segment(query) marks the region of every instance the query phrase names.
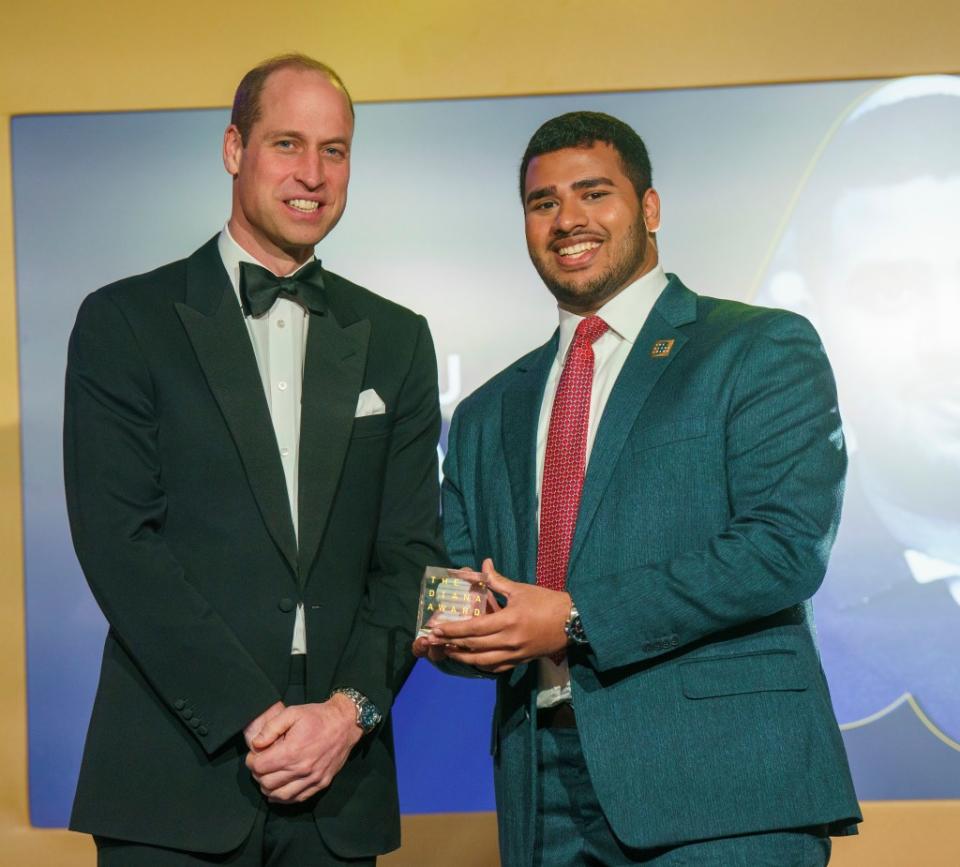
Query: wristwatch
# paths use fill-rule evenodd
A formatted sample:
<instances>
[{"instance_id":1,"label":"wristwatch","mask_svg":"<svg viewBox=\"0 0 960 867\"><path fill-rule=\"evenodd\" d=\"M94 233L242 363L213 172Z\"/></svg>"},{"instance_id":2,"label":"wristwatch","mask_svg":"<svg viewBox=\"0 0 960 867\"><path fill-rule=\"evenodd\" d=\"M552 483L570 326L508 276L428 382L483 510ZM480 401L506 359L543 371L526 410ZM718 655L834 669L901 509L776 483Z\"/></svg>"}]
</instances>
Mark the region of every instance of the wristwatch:
<instances>
[{"instance_id":1,"label":"wristwatch","mask_svg":"<svg viewBox=\"0 0 960 867\"><path fill-rule=\"evenodd\" d=\"M570 612L564 626L564 631L570 643L578 645L584 645L589 643L583 627L582 620L576 605L571 598L571 605Z\"/></svg>"},{"instance_id":2,"label":"wristwatch","mask_svg":"<svg viewBox=\"0 0 960 867\"><path fill-rule=\"evenodd\" d=\"M382 721L383 716L374 704L360 692L352 688L343 687L332 690L330 694L331 698L335 694L342 694L354 703L356 710L356 722L365 735L369 733Z\"/></svg>"}]
</instances>

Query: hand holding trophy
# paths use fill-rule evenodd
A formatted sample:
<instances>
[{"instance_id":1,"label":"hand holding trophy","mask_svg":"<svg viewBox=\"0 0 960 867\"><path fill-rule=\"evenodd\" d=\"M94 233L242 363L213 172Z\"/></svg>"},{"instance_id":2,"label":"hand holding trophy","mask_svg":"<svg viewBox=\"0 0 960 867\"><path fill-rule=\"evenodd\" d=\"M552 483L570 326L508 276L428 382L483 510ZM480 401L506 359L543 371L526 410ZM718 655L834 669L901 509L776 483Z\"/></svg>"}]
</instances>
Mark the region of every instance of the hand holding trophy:
<instances>
[{"instance_id":1,"label":"hand holding trophy","mask_svg":"<svg viewBox=\"0 0 960 867\"><path fill-rule=\"evenodd\" d=\"M416 638L429 636L433 627L443 622L468 619L487 613L488 603L492 598L482 574L467 568L453 569L427 565L422 581L417 622Z\"/></svg>"}]
</instances>

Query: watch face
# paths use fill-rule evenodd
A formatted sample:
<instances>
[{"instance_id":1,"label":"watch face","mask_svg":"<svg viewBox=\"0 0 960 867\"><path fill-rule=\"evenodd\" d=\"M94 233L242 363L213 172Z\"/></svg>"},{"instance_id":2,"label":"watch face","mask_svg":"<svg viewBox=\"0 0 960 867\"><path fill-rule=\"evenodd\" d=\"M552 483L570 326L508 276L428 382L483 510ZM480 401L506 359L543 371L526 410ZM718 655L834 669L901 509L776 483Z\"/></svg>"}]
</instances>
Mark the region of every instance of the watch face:
<instances>
[{"instance_id":1,"label":"watch face","mask_svg":"<svg viewBox=\"0 0 960 867\"><path fill-rule=\"evenodd\" d=\"M375 727L380 720L380 715L373 706L371 706L368 702L364 702L360 710L360 717L359 722L361 727L366 731Z\"/></svg>"},{"instance_id":2,"label":"watch face","mask_svg":"<svg viewBox=\"0 0 960 867\"><path fill-rule=\"evenodd\" d=\"M576 614L565 627L566 634L570 641L576 644L586 644L587 640L580 615Z\"/></svg>"}]
</instances>

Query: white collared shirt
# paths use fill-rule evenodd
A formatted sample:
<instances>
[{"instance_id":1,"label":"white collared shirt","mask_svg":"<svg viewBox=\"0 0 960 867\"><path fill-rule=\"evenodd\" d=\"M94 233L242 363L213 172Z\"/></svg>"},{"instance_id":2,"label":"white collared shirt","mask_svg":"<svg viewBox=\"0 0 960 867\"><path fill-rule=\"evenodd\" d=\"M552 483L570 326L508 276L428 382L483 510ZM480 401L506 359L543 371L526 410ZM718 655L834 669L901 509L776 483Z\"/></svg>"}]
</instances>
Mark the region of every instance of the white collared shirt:
<instances>
[{"instance_id":1,"label":"white collared shirt","mask_svg":"<svg viewBox=\"0 0 960 867\"><path fill-rule=\"evenodd\" d=\"M277 299L269 311L258 317L244 316L253 348L273 426L284 473L291 516L295 533L298 538L298 504L299 436L303 373L309 318L309 312L297 302L282 297ZM239 302L240 263L246 261L266 267L243 249L235 240L226 225L218 238L219 253ZM303 605L297 607L291 650L292 654L305 654L307 649Z\"/></svg>"},{"instance_id":2,"label":"white collared shirt","mask_svg":"<svg viewBox=\"0 0 960 867\"><path fill-rule=\"evenodd\" d=\"M659 262L653 269L618 293L596 313L610 327L594 344L594 370L586 448L586 459L588 464L597 429L609 396L628 356L652 308L669 281ZM584 317L559 308L559 340L558 351L547 380L539 418L537 434L537 491L541 491L546 447L550 419L558 383L577 327ZM558 665L548 658L540 658L537 707L549 707L571 699L568 664L565 660ZM538 524L539 520L539 498L538 494Z\"/></svg>"}]
</instances>

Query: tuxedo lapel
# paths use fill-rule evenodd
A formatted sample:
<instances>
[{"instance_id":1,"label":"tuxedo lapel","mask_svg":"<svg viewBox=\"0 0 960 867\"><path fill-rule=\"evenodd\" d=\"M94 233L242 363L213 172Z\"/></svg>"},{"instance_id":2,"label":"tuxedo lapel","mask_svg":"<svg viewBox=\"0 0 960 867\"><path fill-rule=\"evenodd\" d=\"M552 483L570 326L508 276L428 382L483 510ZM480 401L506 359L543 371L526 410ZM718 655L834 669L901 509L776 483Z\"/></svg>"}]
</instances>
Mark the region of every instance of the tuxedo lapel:
<instances>
[{"instance_id":1,"label":"tuxedo lapel","mask_svg":"<svg viewBox=\"0 0 960 867\"><path fill-rule=\"evenodd\" d=\"M190 257L187 264L187 289L185 302L174 305L196 353L197 358L238 450L264 523L275 543L295 572L297 567L297 547L280 456L254 353L240 307L219 256L215 238Z\"/></svg>"},{"instance_id":2,"label":"tuxedo lapel","mask_svg":"<svg viewBox=\"0 0 960 867\"><path fill-rule=\"evenodd\" d=\"M666 369L677 357L688 339L680 328L696 319L696 296L671 274L670 281L647 318L611 392L599 424L588 464L570 556L568 576L573 574L576 560L630 432L634 426L651 391ZM654 351L654 345L672 341L666 354Z\"/></svg>"},{"instance_id":3,"label":"tuxedo lapel","mask_svg":"<svg viewBox=\"0 0 960 867\"><path fill-rule=\"evenodd\" d=\"M508 474L519 543L519 572L514 579L533 583L535 579L537 541L536 440L540 409L547 378L558 348L558 333L549 342L517 364L512 384L504 391L502 399L502 443Z\"/></svg>"},{"instance_id":4,"label":"tuxedo lapel","mask_svg":"<svg viewBox=\"0 0 960 867\"><path fill-rule=\"evenodd\" d=\"M299 575L305 581L321 540L340 477L351 434L366 364L370 329L369 319L358 320L344 299L337 299L335 293L328 291L328 300L332 303L327 313L310 315L305 361L301 416L298 498L300 538Z\"/></svg>"}]
</instances>

